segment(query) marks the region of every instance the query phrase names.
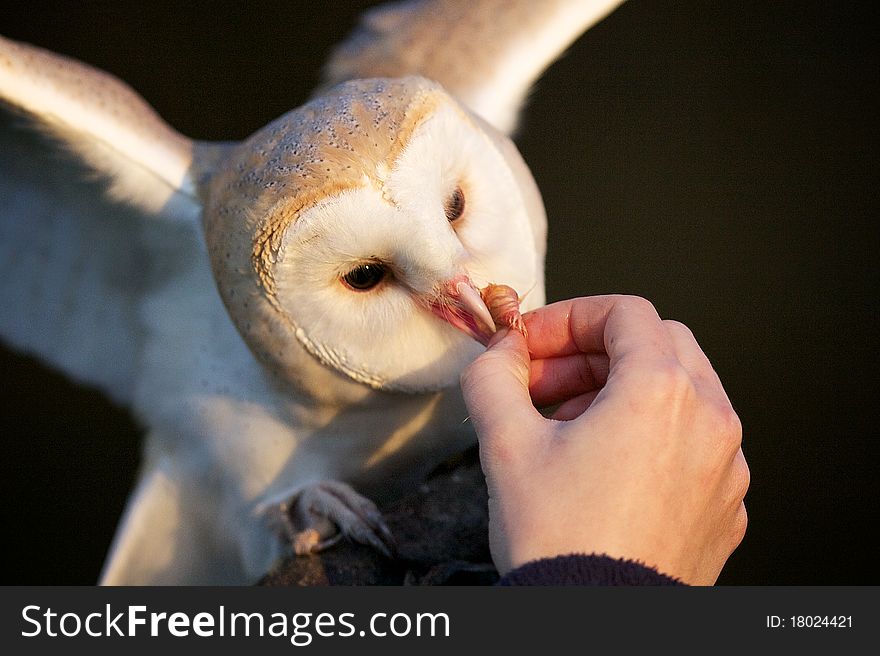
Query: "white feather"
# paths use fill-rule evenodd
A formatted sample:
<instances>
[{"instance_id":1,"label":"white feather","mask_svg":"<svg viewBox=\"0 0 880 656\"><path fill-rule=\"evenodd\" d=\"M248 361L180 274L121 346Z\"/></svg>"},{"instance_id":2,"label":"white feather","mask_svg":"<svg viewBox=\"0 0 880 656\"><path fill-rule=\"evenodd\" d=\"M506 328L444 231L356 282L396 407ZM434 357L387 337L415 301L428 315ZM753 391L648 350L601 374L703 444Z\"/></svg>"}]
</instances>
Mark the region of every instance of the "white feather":
<instances>
[{"instance_id":1,"label":"white feather","mask_svg":"<svg viewBox=\"0 0 880 656\"><path fill-rule=\"evenodd\" d=\"M546 9L540 20L522 25L523 29L509 33L509 41L497 50L497 59L492 73L461 90L457 93L469 107L503 132L510 133L514 131L521 108L530 89L549 65L554 61L585 31L603 19L621 4L623 0L572 0L560 2L544 2L535 4Z\"/></svg>"},{"instance_id":2,"label":"white feather","mask_svg":"<svg viewBox=\"0 0 880 656\"><path fill-rule=\"evenodd\" d=\"M360 25L336 50L326 68L327 84L363 77L394 77L416 74L435 80L473 111L504 133L513 133L526 93L543 72L577 37L616 9L624 0L407 0L380 6L366 13Z\"/></svg>"},{"instance_id":3,"label":"white feather","mask_svg":"<svg viewBox=\"0 0 880 656\"><path fill-rule=\"evenodd\" d=\"M82 167L49 154L45 143L36 136L0 127L0 337L17 348L42 358L82 383L96 385L117 401L129 403L144 339L138 316L140 297L149 282L150 260L139 239L145 218L140 214L102 199L103 185L87 181ZM156 226L172 224L152 222Z\"/></svg>"},{"instance_id":4,"label":"white feather","mask_svg":"<svg viewBox=\"0 0 880 656\"><path fill-rule=\"evenodd\" d=\"M196 218L200 208L190 170L192 162L192 143L167 126L143 100L126 85L114 77L67 58L0 36L0 100L33 117L38 127L54 135L95 170L111 179L110 193L116 198L128 202L150 212L162 212L169 216Z\"/></svg>"}]
</instances>

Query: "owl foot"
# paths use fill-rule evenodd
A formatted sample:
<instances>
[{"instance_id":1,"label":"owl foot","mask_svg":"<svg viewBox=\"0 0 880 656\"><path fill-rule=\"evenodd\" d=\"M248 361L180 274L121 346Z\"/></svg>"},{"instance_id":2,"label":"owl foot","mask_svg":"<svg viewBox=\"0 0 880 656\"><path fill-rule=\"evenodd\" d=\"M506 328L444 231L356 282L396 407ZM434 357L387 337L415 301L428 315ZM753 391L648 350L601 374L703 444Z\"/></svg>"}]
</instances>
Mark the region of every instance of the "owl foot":
<instances>
[{"instance_id":1,"label":"owl foot","mask_svg":"<svg viewBox=\"0 0 880 656\"><path fill-rule=\"evenodd\" d=\"M285 541L289 541L296 555L305 555L325 550L336 544L344 537L372 548L388 558L392 557L395 550L394 539L375 505L348 485L338 481L328 480L302 488L288 499L267 509L266 513L270 523Z\"/></svg>"}]
</instances>

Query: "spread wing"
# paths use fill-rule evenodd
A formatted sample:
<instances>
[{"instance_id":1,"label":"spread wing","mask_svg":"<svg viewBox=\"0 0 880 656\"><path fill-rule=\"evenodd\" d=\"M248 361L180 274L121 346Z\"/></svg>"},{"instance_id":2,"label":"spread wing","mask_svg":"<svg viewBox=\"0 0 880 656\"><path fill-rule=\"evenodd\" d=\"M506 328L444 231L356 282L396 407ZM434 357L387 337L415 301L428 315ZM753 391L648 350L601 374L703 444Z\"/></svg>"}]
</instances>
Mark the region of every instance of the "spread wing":
<instances>
[{"instance_id":1,"label":"spread wing","mask_svg":"<svg viewBox=\"0 0 880 656\"><path fill-rule=\"evenodd\" d=\"M530 87L542 73L577 37L620 5L622 0L408 0L378 7L366 13L357 29L334 52L327 66L325 80L332 84L349 79L373 77L394 77L415 73L436 80L471 109L503 132L512 133L521 106Z\"/></svg>"},{"instance_id":2,"label":"spread wing","mask_svg":"<svg viewBox=\"0 0 880 656\"><path fill-rule=\"evenodd\" d=\"M40 357L79 381L97 385L119 401L127 401L142 342L139 301L151 280L157 239L151 233L172 235L179 230L196 230L200 207L191 177L192 142L170 129L136 93L113 77L66 58L0 37L0 338L12 346Z\"/></svg>"}]
</instances>

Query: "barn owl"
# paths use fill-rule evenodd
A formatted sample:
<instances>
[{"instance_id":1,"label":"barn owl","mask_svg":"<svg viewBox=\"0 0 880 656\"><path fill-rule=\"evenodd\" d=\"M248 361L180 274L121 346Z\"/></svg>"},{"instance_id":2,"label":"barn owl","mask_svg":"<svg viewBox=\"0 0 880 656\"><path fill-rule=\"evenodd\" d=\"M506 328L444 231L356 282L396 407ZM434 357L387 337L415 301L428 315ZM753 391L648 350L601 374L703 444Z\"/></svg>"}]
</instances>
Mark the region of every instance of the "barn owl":
<instances>
[{"instance_id":1,"label":"barn owl","mask_svg":"<svg viewBox=\"0 0 880 656\"><path fill-rule=\"evenodd\" d=\"M127 504L100 578L103 584L241 584L254 582L291 545L299 552L320 549L343 535L388 553L392 542L372 501L393 497L420 481L438 462L474 441L456 383L460 372L483 348L493 324L477 290L498 282L522 293L524 311L543 304L546 220L539 191L509 136L529 86L573 40L619 5L617 0L426 1L396 3L371 11L327 63L325 84L305 103L238 143L195 142L173 130L125 83L81 63L0 36L0 100L101 177L102 184L54 173L55 161L34 159L31 142L6 129L0 159L0 337L131 407L148 429L139 480Z\"/></svg>"}]
</instances>

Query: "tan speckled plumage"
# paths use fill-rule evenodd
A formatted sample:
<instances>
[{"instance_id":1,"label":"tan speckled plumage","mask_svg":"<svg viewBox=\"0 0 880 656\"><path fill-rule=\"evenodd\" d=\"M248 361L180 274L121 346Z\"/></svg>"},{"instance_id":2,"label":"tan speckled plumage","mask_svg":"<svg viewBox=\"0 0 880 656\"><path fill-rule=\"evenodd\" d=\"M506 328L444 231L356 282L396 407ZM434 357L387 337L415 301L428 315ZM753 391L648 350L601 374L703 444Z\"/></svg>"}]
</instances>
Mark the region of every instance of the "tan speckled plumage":
<instances>
[{"instance_id":1,"label":"tan speckled plumage","mask_svg":"<svg viewBox=\"0 0 880 656\"><path fill-rule=\"evenodd\" d=\"M328 83L363 77L396 77L415 74L440 81L447 90L502 131L509 132L514 128L517 111L530 86L550 63L591 24L598 21L619 4L620 0L457 0L415 1L383 5L367 13L359 29L335 51L325 70ZM486 98L483 92L488 89L496 97Z\"/></svg>"},{"instance_id":2,"label":"tan speckled plumage","mask_svg":"<svg viewBox=\"0 0 880 656\"><path fill-rule=\"evenodd\" d=\"M443 0L439 2L409 2L380 7L369 12L362 21L362 31L338 48L327 68L328 80L352 79L368 76L392 77L416 73L434 79L442 79L449 89L465 89L476 86L489 77L502 59L511 35L551 13L561 3L557 0L491 0L475 3L458 0ZM381 41L372 42L373 35L381 35Z\"/></svg>"},{"instance_id":3,"label":"tan speckled plumage","mask_svg":"<svg viewBox=\"0 0 880 656\"><path fill-rule=\"evenodd\" d=\"M346 190L363 186L367 181L380 191L394 162L417 125L432 113L445 96L437 85L423 78L409 78L356 80L342 84L331 96L321 96L269 125L248 140L250 151L232 165L236 172L236 183L230 191L235 194L245 193L258 203L261 190L276 186L290 190L278 204L265 212L265 217L254 231L253 262L267 293L275 293L270 266L278 252L284 232L300 213L321 200ZM251 186L255 191L245 192L243 186Z\"/></svg>"}]
</instances>

